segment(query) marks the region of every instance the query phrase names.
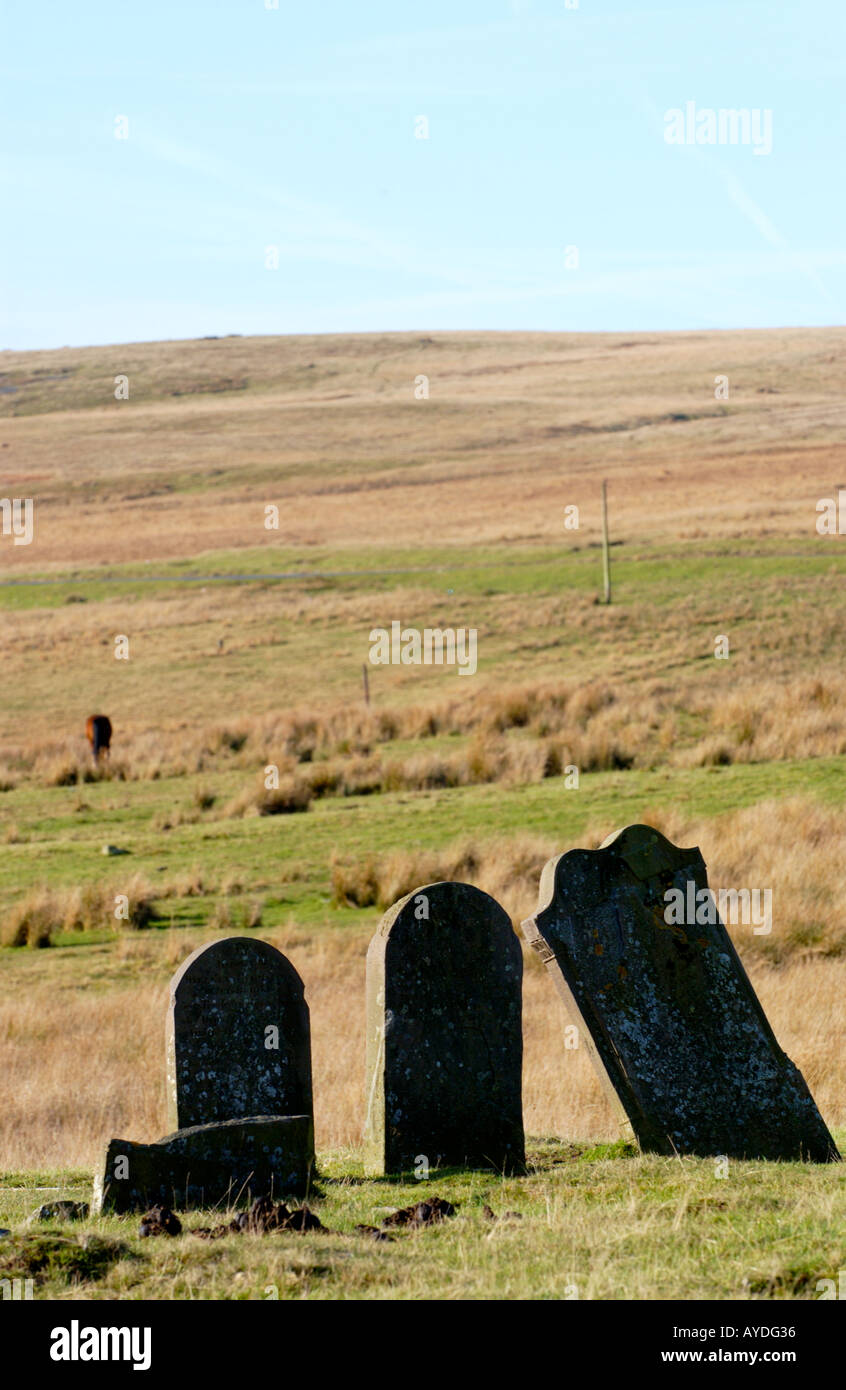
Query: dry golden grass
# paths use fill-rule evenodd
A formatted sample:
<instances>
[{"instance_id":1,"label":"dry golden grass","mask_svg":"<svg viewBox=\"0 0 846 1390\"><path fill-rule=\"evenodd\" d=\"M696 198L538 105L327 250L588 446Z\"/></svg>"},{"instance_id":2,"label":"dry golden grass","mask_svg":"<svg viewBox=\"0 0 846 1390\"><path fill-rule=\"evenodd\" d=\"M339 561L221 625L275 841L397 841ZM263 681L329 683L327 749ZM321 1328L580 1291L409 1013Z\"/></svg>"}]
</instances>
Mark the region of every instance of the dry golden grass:
<instances>
[{"instance_id":1,"label":"dry golden grass","mask_svg":"<svg viewBox=\"0 0 846 1390\"><path fill-rule=\"evenodd\" d=\"M126 936L120 946L121 961L112 963L99 987L82 990L72 987L72 962L64 961L48 979L34 969L4 1005L0 1027L0 1168L94 1165L105 1142L114 1135L149 1141L165 1134L164 1029L169 973L201 940L175 931L162 938ZM311 1015L317 1144L321 1149L356 1146L361 1140L364 1084L364 980L366 937L359 932L305 937L294 928L266 935L288 955L304 979ZM529 1135L598 1140L617 1137L616 1122L583 1049L565 1050L563 1007L538 959L524 951L524 1107L526 1131ZM846 1027L842 1007L846 962L807 960L776 970L761 964L752 968L752 979L781 1044L802 1071L829 1126L846 1123Z\"/></svg>"},{"instance_id":2,"label":"dry golden grass","mask_svg":"<svg viewBox=\"0 0 846 1390\"><path fill-rule=\"evenodd\" d=\"M376 905L384 910L413 889L427 883L452 880L471 882L498 899L516 922L533 910L540 874L544 864L558 849L550 837L523 835L503 840L481 842L471 838L443 850L402 850L383 855L373 854L358 861L333 852L330 862L332 889L336 902L359 906Z\"/></svg>"},{"instance_id":3,"label":"dry golden grass","mask_svg":"<svg viewBox=\"0 0 846 1390\"><path fill-rule=\"evenodd\" d=\"M154 890L141 874L133 873L121 886L121 895L126 901L118 905L113 890L100 883L89 883L83 886L58 889L43 885L34 888L10 906L0 920L0 944L14 947L27 946L41 948L51 946L53 937L60 933L92 930L113 930L117 926L132 929L144 929L154 918L153 898L156 891L162 897L162 890Z\"/></svg>"},{"instance_id":4,"label":"dry golden grass","mask_svg":"<svg viewBox=\"0 0 846 1390\"><path fill-rule=\"evenodd\" d=\"M104 929L113 929L116 923L127 928L141 929L149 925L154 918L153 899L155 890L142 874L134 873L121 885L121 896L126 900L122 905L123 916L118 917L115 893L101 883L91 883L67 890L65 894L53 896L62 912L61 927L64 932Z\"/></svg>"},{"instance_id":5,"label":"dry golden grass","mask_svg":"<svg viewBox=\"0 0 846 1390\"><path fill-rule=\"evenodd\" d=\"M228 897L223 897L217 903L209 921L210 930L231 932L255 929L262 925L262 903L257 899L244 900L233 904Z\"/></svg>"},{"instance_id":6,"label":"dry golden grass","mask_svg":"<svg viewBox=\"0 0 846 1390\"><path fill-rule=\"evenodd\" d=\"M560 536L564 505L579 503L587 533L599 531L598 476L612 481L614 531L629 538L641 533L720 537L804 530L817 498L837 479L846 412L841 389L846 342L843 328L646 334L440 333L234 339L4 354L5 381L18 389L3 396L5 467L14 494L50 498L39 519L39 565L157 559L241 546L381 543L388 534L400 545L417 545L425 518L438 514L442 541L484 543ZM115 402L112 381L117 370L130 377L130 400ZM266 502L280 506L280 531L263 530ZM714 373L730 377L730 401L714 400ZM421 372L430 378L430 400L414 400L414 378ZM23 546L9 551L8 562L21 570L34 561Z\"/></svg>"},{"instance_id":7,"label":"dry golden grass","mask_svg":"<svg viewBox=\"0 0 846 1390\"><path fill-rule=\"evenodd\" d=\"M192 933L125 935L117 946L102 946L96 987L79 990L73 953L50 952L49 971L39 968L43 953L21 962L22 979L6 995L0 1025L0 1164L9 1167L94 1163L100 1146L112 1135L149 1139L161 1136L165 1125L163 1030L169 973L200 943ZM846 852L846 815L800 798L753 806L700 824L673 814L642 814L680 843L699 843L705 852L712 886L773 886L773 936L754 936L747 927L730 928L781 1044L802 1071L830 1127L846 1123L846 1018L842 1005L846 968L843 955L846 894L839 868ZM360 930L305 932L293 926L266 934L291 959L303 977L311 1011L317 1136L323 1148L358 1144L362 1122L365 934ZM524 1102L527 1133L581 1139L614 1138L615 1122L585 1053L564 1048L564 1013L538 958L524 951ZM545 837L525 836L505 842L466 842L446 851L383 856L359 867L353 886L389 902L425 882L451 876L474 882L499 898L517 921L535 908L540 866L562 846ZM226 899L222 929L240 929L260 921L260 903ZM205 886L196 869L158 892L197 893ZM582 844L596 844L606 829L579 837ZM232 877L226 893L238 894L245 884Z\"/></svg>"},{"instance_id":8,"label":"dry golden grass","mask_svg":"<svg viewBox=\"0 0 846 1390\"><path fill-rule=\"evenodd\" d=\"M221 808L220 814L221 818L237 818L260 815L265 816L306 811L313 797L312 788L304 778L291 774L283 774L279 779L278 786L267 787L262 779L258 785L248 785Z\"/></svg>"},{"instance_id":9,"label":"dry golden grass","mask_svg":"<svg viewBox=\"0 0 846 1390\"><path fill-rule=\"evenodd\" d=\"M680 751L674 760L679 766L698 766L732 763L777 761L786 756L794 758L840 755L846 753L846 681L830 674L825 680L815 677L747 685L700 707L714 732L694 747Z\"/></svg>"},{"instance_id":10,"label":"dry golden grass","mask_svg":"<svg viewBox=\"0 0 846 1390\"><path fill-rule=\"evenodd\" d=\"M120 727L121 756L95 767L78 740L33 734L7 743L6 760L15 768L0 778L0 792L30 780L42 786L66 786L96 781L134 781L236 768L261 771L261 780L215 812L226 817L305 809L312 796L469 785L489 781L534 782L573 765L586 772L653 766L662 762L684 767L843 755L846 751L846 678L838 676L733 680L729 694L705 675L698 682L688 677L671 686L652 681L532 682L479 690L463 697L376 710L333 700L320 707L245 716L229 725L164 726L154 734L144 726ZM400 756L390 751L393 740L423 740L449 735L469 736L473 742L452 753L420 751ZM214 796L202 784L191 793L197 814L212 809ZM679 722L693 718L709 731L703 739L683 739ZM279 789L264 789L264 767L275 765L281 777Z\"/></svg>"},{"instance_id":11,"label":"dry golden grass","mask_svg":"<svg viewBox=\"0 0 846 1390\"><path fill-rule=\"evenodd\" d=\"M313 797L502 780L524 785L560 769L705 765L846 753L846 679L838 669L843 623L839 591L818 565L837 543L821 540L811 568L743 569L751 551L773 537L785 556L814 538L815 503L840 477L846 329L662 335L453 334L261 339L141 345L4 356L4 490L37 501L34 545L3 547L3 563L17 576L178 559L192 572L213 570L215 551L261 550L271 570L350 568L350 551L436 547L460 579L400 576L390 583L193 586L69 591L66 604L5 611L1 786L4 842L40 854L38 816L53 790L94 779L198 778L179 807L160 813L159 828L302 806ZM82 970L76 950L17 952L9 966L0 1021L0 1160L7 1165L92 1163L110 1135L155 1139L164 1132L163 1028L168 974L198 941L185 933L131 933L87 952L95 964ZM766 804L703 823L677 815L656 818L675 841L701 844L713 886L773 886L775 917L772 937L736 936L781 1041L804 1072L830 1125L844 1121L843 816L803 801ZM270 933L303 975L312 1012L317 1133L321 1147L359 1141L363 1079L364 936L355 928ZM534 910L540 864L567 846L534 837L335 863L337 894L384 904L432 878L460 876L487 888L517 920ZM525 975L526 1129L582 1139L612 1136L614 1123L583 1053L563 1050L559 1003L534 956ZM483 665L470 683L427 670L384 669L372 674L373 708L363 708L360 682L369 629L387 613L411 623L479 626ZM6 913L3 935L36 943L80 923L99 924L104 903L45 888ZM610 480L612 534L632 561L627 599L606 609L592 601L601 478ZM227 931L261 920L248 873L226 876L216 922ZM549 573L526 591L503 579L515 553L524 565L547 544L572 566L562 585ZM82 734L90 710L107 710L115 727L114 761L95 771ZM735 546L718 598L693 567L673 592L686 540L694 563ZM484 545L497 546L488 575L462 593L459 567ZM196 867L155 888L156 900L208 890ZM244 790L223 802L206 779L228 771L243 773ZM731 664L712 661L713 636L732 632ZM270 762L285 781L275 806L260 777ZM110 385L117 371L130 375L131 400L116 403ZM114 634L130 633L133 659L114 662ZM714 401L714 373L730 376L730 402ZM564 532L564 506L580 506L580 531ZM431 399L413 400L414 377L429 376ZM456 746L389 746L456 735ZM264 529L264 506L279 505L279 531Z\"/></svg>"}]
</instances>

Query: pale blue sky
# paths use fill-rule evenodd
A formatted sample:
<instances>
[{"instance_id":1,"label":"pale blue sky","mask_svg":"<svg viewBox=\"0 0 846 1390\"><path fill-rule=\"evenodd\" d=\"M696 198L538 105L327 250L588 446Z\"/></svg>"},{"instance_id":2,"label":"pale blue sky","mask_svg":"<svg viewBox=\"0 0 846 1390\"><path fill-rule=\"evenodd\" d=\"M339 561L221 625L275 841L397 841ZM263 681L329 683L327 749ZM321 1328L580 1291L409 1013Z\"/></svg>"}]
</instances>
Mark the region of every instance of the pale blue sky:
<instances>
[{"instance_id":1,"label":"pale blue sky","mask_svg":"<svg viewBox=\"0 0 846 1390\"><path fill-rule=\"evenodd\" d=\"M434 329L651 330L843 323L846 298L846 15L843 0L665 4L548 0L314 0L280 0L276 11L260 0L46 0L6 0L0 61L3 203L0 347L29 348L226 334ZM756 154L752 145L670 145L665 140L665 112L688 104L772 112L772 153ZM278 246L279 269L265 269L266 246ZM429 140L415 139L415 119L428 117ZM118 115L129 120L129 139L113 137ZM578 268L566 268L565 247L578 247Z\"/></svg>"}]
</instances>

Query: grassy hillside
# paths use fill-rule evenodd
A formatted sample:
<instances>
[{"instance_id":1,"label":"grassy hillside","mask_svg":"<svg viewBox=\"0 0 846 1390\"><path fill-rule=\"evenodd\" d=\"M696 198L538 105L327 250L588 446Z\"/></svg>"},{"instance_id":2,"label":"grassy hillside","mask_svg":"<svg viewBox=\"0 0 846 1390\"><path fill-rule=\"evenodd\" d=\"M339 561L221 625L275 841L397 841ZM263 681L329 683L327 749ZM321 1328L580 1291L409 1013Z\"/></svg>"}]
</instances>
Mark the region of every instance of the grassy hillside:
<instances>
[{"instance_id":1,"label":"grassy hillside","mask_svg":"<svg viewBox=\"0 0 846 1390\"><path fill-rule=\"evenodd\" d=\"M461 1296L561 1296L549 1232L567 1252L583 1297L815 1296L812 1285L846 1260L835 1216L844 1178L795 1165L738 1165L720 1182L708 1164L585 1154L616 1139L615 1125L583 1053L563 1051L559 1003L534 957L525 959L525 1119L538 1163L524 1182L435 1174L432 1189L463 1204L455 1224L374 1247L350 1231L376 1207L412 1200L404 1186L362 1184L357 1149L363 1110L364 950L382 909L408 888L437 877L462 877L496 894L516 922L533 910L544 859L641 819L704 851L712 886L773 887L773 933L732 930L781 1043L803 1071L830 1127L846 1126L844 810L844 537L817 535L815 504L839 483L846 330L675 335L420 335L217 340L0 355L0 494L35 499L35 540L27 547L0 536L0 601L4 629L0 751L0 1224L18 1225L35 1187L80 1182L111 1134L149 1141L164 1133L163 1025L168 977L193 948L219 933L257 932L286 950L304 978L313 1024L317 1140L326 1181L323 1220L346 1236L308 1237L271 1262L259 1237L190 1249L205 1271L193 1284L172 1244L156 1255L116 1218L97 1228L132 1247L85 1292L227 1296L279 1281L280 1296L412 1296L453 1286ZM370 667L370 706L361 691L371 628L402 624L477 629L477 674L423 666ZM599 504L601 479L609 482L614 603L600 604ZM83 735L86 715L107 712L115 728L111 763L95 771ZM478 1212L483 1201L525 1217L489 1228ZM130 922L114 921L114 894L131 899ZM729 400L714 399L714 376L729 375ZM116 375L129 376L129 400L114 399ZM129 638L129 660L115 660L117 636ZM419 375L428 376L429 399L414 399ZM714 657L717 637L729 637L728 660ZM278 768L279 789L265 788L267 765ZM278 507L278 529L265 529L266 507Z\"/></svg>"}]
</instances>

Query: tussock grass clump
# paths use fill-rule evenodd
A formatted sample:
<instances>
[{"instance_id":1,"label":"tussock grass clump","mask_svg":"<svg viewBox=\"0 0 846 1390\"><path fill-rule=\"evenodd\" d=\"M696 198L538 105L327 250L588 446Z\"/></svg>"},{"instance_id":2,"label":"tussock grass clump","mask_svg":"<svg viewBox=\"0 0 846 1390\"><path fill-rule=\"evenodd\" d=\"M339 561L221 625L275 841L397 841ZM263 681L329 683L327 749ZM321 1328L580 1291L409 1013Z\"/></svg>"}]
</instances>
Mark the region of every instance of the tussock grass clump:
<instances>
[{"instance_id":1,"label":"tussock grass clump","mask_svg":"<svg viewBox=\"0 0 846 1390\"><path fill-rule=\"evenodd\" d=\"M209 891L200 865L195 864L180 874L163 889L158 890L161 897L173 897L182 898L203 896Z\"/></svg>"},{"instance_id":2,"label":"tussock grass clump","mask_svg":"<svg viewBox=\"0 0 846 1390\"><path fill-rule=\"evenodd\" d=\"M676 756L675 761L678 766L690 767L729 766L735 759L735 750L730 741L723 735L710 735L689 749L683 750Z\"/></svg>"},{"instance_id":3,"label":"tussock grass clump","mask_svg":"<svg viewBox=\"0 0 846 1390\"><path fill-rule=\"evenodd\" d=\"M522 911L524 916L535 907L540 870L555 851L554 843L545 837L525 835L482 843L470 838L442 850L404 850L356 860L333 853L329 860L334 905L376 906L384 910L400 898L427 883L450 880L469 882L496 897L508 911Z\"/></svg>"},{"instance_id":4,"label":"tussock grass clump","mask_svg":"<svg viewBox=\"0 0 846 1390\"><path fill-rule=\"evenodd\" d=\"M465 748L450 755L417 752L404 759L396 758L382 761L377 757L357 757L313 764L306 777L315 797L335 795L351 796L400 791L442 789L504 781L513 784L524 784L560 775L565 764L565 750L556 743L523 738L510 741L498 736L478 735ZM630 765L616 749L602 756L610 766Z\"/></svg>"},{"instance_id":5,"label":"tussock grass clump","mask_svg":"<svg viewBox=\"0 0 846 1390\"><path fill-rule=\"evenodd\" d=\"M467 784L489 783L498 780L508 765L508 752L501 741L475 736L464 755L457 755L456 760L461 771L461 780Z\"/></svg>"},{"instance_id":6,"label":"tussock grass clump","mask_svg":"<svg viewBox=\"0 0 846 1390\"><path fill-rule=\"evenodd\" d=\"M382 791L398 791L412 788L420 790L440 789L460 785L460 776L455 762L436 754L418 753L403 761L398 759L392 760L385 764L382 777Z\"/></svg>"},{"instance_id":7,"label":"tussock grass clump","mask_svg":"<svg viewBox=\"0 0 846 1390\"><path fill-rule=\"evenodd\" d=\"M57 1279L71 1286L100 1279L117 1260L133 1254L123 1241L86 1233L78 1238L38 1232L12 1237L8 1248L0 1254L0 1269L6 1277L33 1278L38 1284Z\"/></svg>"},{"instance_id":8,"label":"tussock grass clump","mask_svg":"<svg viewBox=\"0 0 846 1390\"><path fill-rule=\"evenodd\" d=\"M255 804L258 814L262 816L296 813L308 810L313 796L312 790L307 781L296 776L291 775L280 778L279 787L268 789L263 787L255 799Z\"/></svg>"},{"instance_id":9,"label":"tussock grass clump","mask_svg":"<svg viewBox=\"0 0 846 1390\"><path fill-rule=\"evenodd\" d=\"M846 680L830 675L824 679L814 678L746 683L711 701L700 696L696 702L698 714L707 720L711 732L690 747L679 749L673 760L679 766L696 766L775 761L790 758L840 756L846 753Z\"/></svg>"},{"instance_id":10,"label":"tussock grass clump","mask_svg":"<svg viewBox=\"0 0 846 1390\"><path fill-rule=\"evenodd\" d=\"M352 757L345 766L340 783L341 794L345 796L360 795L368 795L383 791L384 770L378 758Z\"/></svg>"},{"instance_id":11,"label":"tussock grass clump","mask_svg":"<svg viewBox=\"0 0 846 1390\"><path fill-rule=\"evenodd\" d=\"M246 787L226 804L221 811L221 817L226 819L296 813L306 811L313 798L313 791L307 780L293 773L281 776L277 787L267 788L262 780L258 786Z\"/></svg>"},{"instance_id":12,"label":"tussock grass clump","mask_svg":"<svg viewBox=\"0 0 846 1390\"><path fill-rule=\"evenodd\" d=\"M49 787L64 787L106 781L126 781L130 773L127 764L123 761L106 759L97 764L72 752L64 752L56 756L47 756L39 760L36 766L36 773L42 785Z\"/></svg>"},{"instance_id":13,"label":"tussock grass clump","mask_svg":"<svg viewBox=\"0 0 846 1390\"><path fill-rule=\"evenodd\" d=\"M7 910L0 924L0 942L5 946L18 948L26 946L37 948L49 947L52 943L52 934L56 927L56 916L53 895L44 887L30 891L24 898Z\"/></svg>"},{"instance_id":14,"label":"tussock grass clump","mask_svg":"<svg viewBox=\"0 0 846 1390\"><path fill-rule=\"evenodd\" d=\"M209 927L218 930L243 930L256 929L262 925L263 903L255 898L234 904L225 897L219 900L209 921Z\"/></svg>"},{"instance_id":15,"label":"tussock grass clump","mask_svg":"<svg viewBox=\"0 0 846 1390\"><path fill-rule=\"evenodd\" d=\"M636 754L625 746L607 730L597 730L594 735L577 741L574 745L572 762L584 772L628 770L634 766L636 761Z\"/></svg>"},{"instance_id":16,"label":"tussock grass clump","mask_svg":"<svg viewBox=\"0 0 846 1390\"><path fill-rule=\"evenodd\" d=\"M382 880L382 867L378 864L376 856L370 855L362 859L356 859L341 855L334 850L330 857L330 872L333 906L367 907L379 903Z\"/></svg>"},{"instance_id":17,"label":"tussock grass clump","mask_svg":"<svg viewBox=\"0 0 846 1390\"><path fill-rule=\"evenodd\" d=\"M64 756L47 762L43 767L42 778L44 786L61 787L75 785L82 780L81 773L81 767L77 759L70 756Z\"/></svg>"},{"instance_id":18,"label":"tussock grass clump","mask_svg":"<svg viewBox=\"0 0 846 1390\"><path fill-rule=\"evenodd\" d=\"M54 890L43 885L33 889L9 908L0 922L0 943L15 947L28 946L40 947L52 945L54 935L83 931L120 929L139 930L147 927L157 919L154 903L154 890L141 875L135 874L125 881L114 880L111 884L89 883Z\"/></svg>"},{"instance_id":19,"label":"tussock grass clump","mask_svg":"<svg viewBox=\"0 0 846 1390\"><path fill-rule=\"evenodd\" d=\"M326 760L321 760L310 764L305 775L314 797L318 798L337 793L343 782L343 774L340 768Z\"/></svg>"},{"instance_id":20,"label":"tussock grass clump","mask_svg":"<svg viewBox=\"0 0 846 1390\"><path fill-rule=\"evenodd\" d=\"M157 918L154 902L154 889L141 875L137 874L132 876L126 884L118 886L118 891L128 898L126 919L119 919L124 927L131 929L143 929L152 924ZM114 909L111 916L114 918Z\"/></svg>"},{"instance_id":21,"label":"tussock grass clump","mask_svg":"<svg viewBox=\"0 0 846 1390\"><path fill-rule=\"evenodd\" d=\"M209 734L208 739L213 749L238 753L245 745L249 736L249 729L242 726L236 729L229 727L217 727Z\"/></svg>"},{"instance_id":22,"label":"tussock grass clump","mask_svg":"<svg viewBox=\"0 0 846 1390\"><path fill-rule=\"evenodd\" d=\"M533 692L523 689L503 694L488 701L484 717L486 727L497 732L503 732L511 728L521 728L526 726L535 712L536 700L533 696Z\"/></svg>"},{"instance_id":23,"label":"tussock grass clump","mask_svg":"<svg viewBox=\"0 0 846 1390\"><path fill-rule=\"evenodd\" d=\"M392 770L390 788L378 785L374 755L397 740L420 741L449 735L472 739L477 763L484 766L501 740L508 748L520 742L558 738L571 762L586 772L658 765L705 766L846 754L846 679L829 673L824 678L744 679L729 691L691 678L672 686L653 681L534 682L499 691L486 690L397 709L378 710L362 705L332 703L323 708L262 714L240 720L237 725L141 730L121 734L120 758L94 765L81 742L32 743L8 753L6 768L0 770L0 789L12 789L31 774L45 786L67 786L96 781L191 776L219 767L252 769L273 761L283 770L306 776L316 796L363 794L397 787L402 779ZM471 771L444 773L437 785L459 785L481 780L515 779L516 768L505 757L497 774ZM201 812L212 808L205 787L195 803Z\"/></svg>"},{"instance_id":24,"label":"tussock grass clump","mask_svg":"<svg viewBox=\"0 0 846 1390\"><path fill-rule=\"evenodd\" d=\"M569 719L585 728L591 719L616 701L616 694L606 681L594 681L575 689L568 703L567 710Z\"/></svg>"},{"instance_id":25,"label":"tussock grass clump","mask_svg":"<svg viewBox=\"0 0 846 1390\"><path fill-rule=\"evenodd\" d=\"M66 890L64 897L57 898L63 909L61 929L66 932L92 930L119 927L135 930L147 928L156 918L154 903L154 890L143 876L136 873L123 882L115 880L109 885L92 883Z\"/></svg>"}]
</instances>

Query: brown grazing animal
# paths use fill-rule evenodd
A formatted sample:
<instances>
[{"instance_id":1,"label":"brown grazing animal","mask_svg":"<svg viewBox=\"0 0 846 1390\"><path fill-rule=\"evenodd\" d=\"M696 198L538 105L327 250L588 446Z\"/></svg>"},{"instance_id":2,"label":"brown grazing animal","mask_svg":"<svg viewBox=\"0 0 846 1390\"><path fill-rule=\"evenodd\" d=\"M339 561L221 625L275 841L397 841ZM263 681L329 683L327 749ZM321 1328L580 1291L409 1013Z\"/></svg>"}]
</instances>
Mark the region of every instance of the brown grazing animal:
<instances>
[{"instance_id":1,"label":"brown grazing animal","mask_svg":"<svg viewBox=\"0 0 846 1390\"><path fill-rule=\"evenodd\" d=\"M112 727L108 717L101 715L92 715L87 719L86 728L86 734L95 762L99 762L103 753L110 755L110 742L112 734Z\"/></svg>"}]
</instances>

